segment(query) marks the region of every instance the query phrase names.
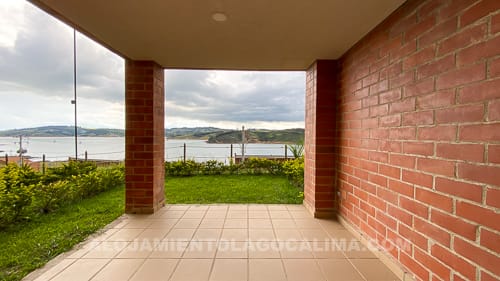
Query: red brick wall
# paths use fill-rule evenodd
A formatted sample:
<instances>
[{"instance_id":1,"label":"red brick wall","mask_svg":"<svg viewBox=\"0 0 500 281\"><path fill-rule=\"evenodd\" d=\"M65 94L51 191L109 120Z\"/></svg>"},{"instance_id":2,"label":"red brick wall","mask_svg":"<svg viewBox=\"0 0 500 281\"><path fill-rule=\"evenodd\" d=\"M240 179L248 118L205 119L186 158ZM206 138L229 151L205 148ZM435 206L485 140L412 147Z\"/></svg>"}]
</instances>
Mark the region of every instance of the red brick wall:
<instances>
[{"instance_id":1,"label":"red brick wall","mask_svg":"<svg viewBox=\"0 0 500 281\"><path fill-rule=\"evenodd\" d=\"M422 280L499 280L500 276L500 13L500 0L441 0L415 1L411 0L395 12L343 56L339 62L341 70L340 100L342 113L339 125L341 129L339 173L338 185L341 191L340 214L365 235L377 241L397 260ZM394 247L393 242L399 240L408 242L410 247Z\"/></svg>"},{"instance_id":2,"label":"red brick wall","mask_svg":"<svg viewBox=\"0 0 500 281\"><path fill-rule=\"evenodd\" d=\"M125 209L127 213L151 213L164 205L164 71L160 66L151 61L134 61L126 60L126 142L125 146L126 152L125 160L126 176L126 205Z\"/></svg>"},{"instance_id":3,"label":"red brick wall","mask_svg":"<svg viewBox=\"0 0 500 281\"><path fill-rule=\"evenodd\" d=\"M317 60L308 70L306 76L305 152L304 204L312 212L315 217L330 217L334 215L338 205L335 201L335 192L333 187L336 179L336 170L334 164L336 161L335 147L336 125L336 110L331 110L336 108L338 95L337 76L337 62L332 60Z\"/></svg>"}]
</instances>

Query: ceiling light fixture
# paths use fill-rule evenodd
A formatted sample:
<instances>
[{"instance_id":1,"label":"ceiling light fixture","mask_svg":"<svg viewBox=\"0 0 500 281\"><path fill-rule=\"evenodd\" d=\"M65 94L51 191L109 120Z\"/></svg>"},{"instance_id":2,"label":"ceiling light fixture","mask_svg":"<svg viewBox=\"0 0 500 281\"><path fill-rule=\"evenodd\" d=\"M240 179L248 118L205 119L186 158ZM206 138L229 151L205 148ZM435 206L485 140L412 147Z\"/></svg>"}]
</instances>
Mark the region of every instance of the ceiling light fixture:
<instances>
[{"instance_id":1,"label":"ceiling light fixture","mask_svg":"<svg viewBox=\"0 0 500 281\"><path fill-rule=\"evenodd\" d=\"M216 12L212 14L212 19L217 22L225 22L227 19L228 18L226 14L221 12Z\"/></svg>"}]
</instances>

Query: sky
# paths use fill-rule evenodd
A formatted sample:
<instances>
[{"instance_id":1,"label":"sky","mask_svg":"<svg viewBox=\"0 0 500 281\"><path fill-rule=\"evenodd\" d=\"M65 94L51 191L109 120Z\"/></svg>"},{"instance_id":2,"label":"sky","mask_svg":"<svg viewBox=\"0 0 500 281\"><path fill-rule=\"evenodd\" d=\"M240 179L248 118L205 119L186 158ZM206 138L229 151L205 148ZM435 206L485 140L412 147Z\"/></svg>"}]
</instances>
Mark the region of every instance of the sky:
<instances>
[{"instance_id":1,"label":"sky","mask_svg":"<svg viewBox=\"0 0 500 281\"><path fill-rule=\"evenodd\" d=\"M73 88L73 30L56 19L23 0L0 0L0 130L55 125L74 125ZM304 128L305 72L263 72L184 70L165 70L165 124L167 128L209 126L232 129L240 127L278 129ZM77 78L78 126L89 128L124 128L124 59L82 35L77 33Z\"/></svg>"}]
</instances>

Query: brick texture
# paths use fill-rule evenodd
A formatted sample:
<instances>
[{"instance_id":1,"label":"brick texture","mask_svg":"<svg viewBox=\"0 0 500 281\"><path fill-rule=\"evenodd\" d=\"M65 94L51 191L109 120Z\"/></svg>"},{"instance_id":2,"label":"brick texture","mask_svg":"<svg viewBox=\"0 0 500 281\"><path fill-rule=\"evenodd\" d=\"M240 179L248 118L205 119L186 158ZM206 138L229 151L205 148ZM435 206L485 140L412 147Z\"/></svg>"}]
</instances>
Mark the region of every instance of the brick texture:
<instances>
[{"instance_id":1,"label":"brick texture","mask_svg":"<svg viewBox=\"0 0 500 281\"><path fill-rule=\"evenodd\" d=\"M333 187L335 182L336 174L336 159L335 146L337 129L336 128L337 110L330 110L337 107L337 62L332 60L318 60L308 69L306 77L306 105L305 128L305 157L304 200L306 207L313 213L315 217L327 217L332 216L337 208L335 201L336 197L336 192ZM345 105L345 110L354 110L360 107L351 105ZM365 78L367 84L369 84L369 78Z\"/></svg>"},{"instance_id":2,"label":"brick texture","mask_svg":"<svg viewBox=\"0 0 500 281\"><path fill-rule=\"evenodd\" d=\"M127 60L125 65L126 83L125 89L126 93L125 106L126 110L125 159L126 202L125 209L126 213L152 213L164 205L164 95L164 71L160 66L151 61L135 61Z\"/></svg>"},{"instance_id":3,"label":"brick texture","mask_svg":"<svg viewBox=\"0 0 500 281\"><path fill-rule=\"evenodd\" d=\"M338 72L327 72L331 79L338 79L339 92L329 91L338 105L330 104L331 115L318 113L325 107L316 107L315 118L307 117L308 134L316 135L317 139L306 138L310 149L306 153L309 165L306 175L306 202L313 205L320 198L334 199L335 192L340 191L339 214L367 237L371 238L419 280L500 280L498 250L500 231L500 12L500 0L409 0L369 33L338 60ZM338 162L333 165L335 171L313 169L314 153L319 145L333 145L331 152L338 151L340 157L324 156ZM330 197L314 192L313 176L324 171L337 181ZM387 245L398 245L396 239L409 242L411 247L388 248ZM307 99L313 101L315 92L308 81ZM307 74L310 80L317 69L313 67Z\"/></svg>"}]
</instances>

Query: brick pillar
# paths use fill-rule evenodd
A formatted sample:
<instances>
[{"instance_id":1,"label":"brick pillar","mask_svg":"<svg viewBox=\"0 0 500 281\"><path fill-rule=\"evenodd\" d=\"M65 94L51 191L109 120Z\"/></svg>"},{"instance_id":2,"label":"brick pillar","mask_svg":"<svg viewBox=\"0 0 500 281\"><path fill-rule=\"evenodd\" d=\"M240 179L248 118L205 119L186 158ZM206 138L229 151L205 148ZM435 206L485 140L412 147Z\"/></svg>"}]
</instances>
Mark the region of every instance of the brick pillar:
<instances>
[{"instance_id":1,"label":"brick pillar","mask_svg":"<svg viewBox=\"0 0 500 281\"><path fill-rule=\"evenodd\" d=\"M164 71L159 65L152 61L135 61L127 60L125 65L126 85L126 131L125 136L126 142L125 146L126 154L125 159L126 201L125 212L130 213L153 213L164 205L165 198L164 193Z\"/></svg>"},{"instance_id":2,"label":"brick pillar","mask_svg":"<svg viewBox=\"0 0 500 281\"><path fill-rule=\"evenodd\" d=\"M306 81L306 105L305 128L305 161L304 204L315 217L333 217L336 209L334 184L335 182L336 158L335 152L336 116L336 81L337 77L336 68L336 61L332 60L318 60L307 70Z\"/></svg>"}]
</instances>

